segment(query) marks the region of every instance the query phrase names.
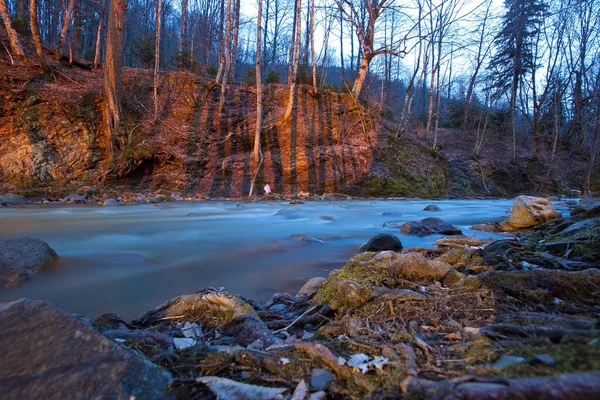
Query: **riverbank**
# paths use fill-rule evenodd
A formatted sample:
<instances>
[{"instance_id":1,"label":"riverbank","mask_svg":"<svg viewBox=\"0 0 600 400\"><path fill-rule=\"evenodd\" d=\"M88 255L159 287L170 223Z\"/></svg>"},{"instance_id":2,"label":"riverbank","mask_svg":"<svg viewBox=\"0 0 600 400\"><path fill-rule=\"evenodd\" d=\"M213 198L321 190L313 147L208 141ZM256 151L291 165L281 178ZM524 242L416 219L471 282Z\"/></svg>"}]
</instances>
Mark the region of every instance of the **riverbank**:
<instances>
[{"instance_id":1,"label":"riverbank","mask_svg":"<svg viewBox=\"0 0 600 400\"><path fill-rule=\"evenodd\" d=\"M263 302L255 302L214 287L180 296L129 321L113 314L96 318L74 317L38 302L18 303L0 308L0 320L7 311L19 309L22 314L2 338L1 347L13 349L3 362L2 375L11 383L20 378L8 369L17 365L31 377L49 355L48 343L64 343L51 351L62 360L71 360L80 340L111 350L115 360L127 359L127 367L105 376L101 372L92 379L95 390L114 390L128 395L137 390L140 397L205 398L292 398L299 399L314 398L503 398L592 398L600 395L600 332L598 312L600 306L599 231L600 207L538 225L534 230L489 244L481 239L456 236L436 241L435 248L412 247L396 252L361 253L351 258L342 269L330 271L327 277L310 280L297 295L280 293ZM77 387L57 384L43 389L47 398L59 398ZM34 335L38 328L18 328L23 315L46 326L43 337ZM33 336L38 342L36 359L11 358L32 343ZM28 395L42 389L43 378L30 378ZM73 370L63 370L58 381L75 382ZM90 364L105 365L98 353L90 353ZM16 384L10 393L26 393Z\"/></svg>"}]
</instances>

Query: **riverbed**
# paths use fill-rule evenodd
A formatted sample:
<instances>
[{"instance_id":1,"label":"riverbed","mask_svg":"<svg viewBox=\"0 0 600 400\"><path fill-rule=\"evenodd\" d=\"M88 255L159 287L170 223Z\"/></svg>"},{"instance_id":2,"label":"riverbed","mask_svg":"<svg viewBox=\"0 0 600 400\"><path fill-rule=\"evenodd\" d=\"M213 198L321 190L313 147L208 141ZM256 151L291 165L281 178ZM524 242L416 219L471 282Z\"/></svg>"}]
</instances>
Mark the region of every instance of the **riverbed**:
<instances>
[{"instance_id":1,"label":"riverbed","mask_svg":"<svg viewBox=\"0 0 600 400\"><path fill-rule=\"evenodd\" d=\"M378 233L392 233L399 237L405 247L432 245L441 235L421 237L403 235L396 229L382 227L385 222L417 220L434 216L456 225L467 235L498 239L503 235L469 230L473 224L500 221L508 217L507 211L512 205L512 200L362 200L331 202L309 202L293 205L283 202L240 203L234 202L190 202L111 207L51 205L19 208L0 208L0 239L26 236L44 239L60 256L54 265L21 285L0 292L0 303L24 297L47 300L70 312L96 317L104 313L113 312L129 319L174 297L208 287L224 287L231 292L262 302L277 292L295 293L309 278L326 275L333 269L341 268L352 255L358 252L359 245ZM422 211L427 204L437 204L442 212Z\"/></svg>"}]
</instances>

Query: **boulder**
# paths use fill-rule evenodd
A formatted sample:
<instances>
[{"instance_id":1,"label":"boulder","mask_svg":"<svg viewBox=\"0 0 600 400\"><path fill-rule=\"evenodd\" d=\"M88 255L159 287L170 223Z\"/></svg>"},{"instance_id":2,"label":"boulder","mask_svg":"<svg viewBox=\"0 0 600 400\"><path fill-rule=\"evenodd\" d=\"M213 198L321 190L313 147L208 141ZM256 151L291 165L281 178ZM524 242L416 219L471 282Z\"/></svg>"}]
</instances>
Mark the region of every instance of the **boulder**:
<instances>
[{"instance_id":1,"label":"boulder","mask_svg":"<svg viewBox=\"0 0 600 400\"><path fill-rule=\"evenodd\" d=\"M107 207L112 206L118 206L121 204L117 199L111 198L109 198L105 200L104 199L103 206Z\"/></svg>"},{"instance_id":2,"label":"boulder","mask_svg":"<svg viewBox=\"0 0 600 400\"><path fill-rule=\"evenodd\" d=\"M368 265L368 269L376 273L380 270L385 270L392 276L415 282L428 281L438 281L446 285L452 285L460 280L463 276L453 266L440 260L428 260L421 254L413 251L402 254L388 252L383 252L376 255L371 259Z\"/></svg>"},{"instance_id":3,"label":"boulder","mask_svg":"<svg viewBox=\"0 0 600 400\"><path fill-rule=\"evenodd\" d=\"M561 213L555 210L552 204L547 199L543 198L527 196L517 196L514 201L510 218L500 224L503 230L508 231L514 231L533 227L539 224L561 217Z\"/></svg>"},{"instance_id":4,"label":"boulder","mask_svg":"<svg viewBox=\"0 0 600 400\"><path fill-rule=\"evenodd\" d=\"M441 249L458 249L466 247L481 247L492 242L492 239L481 239L468 236L461 236L446 237L438 240L435 243L436 246Z\"/></svg>"},{"instance_id":5,"label":"boulder","mask_svg":"<svg viewBox=\"0 0 600 400\"><path fill-rule=\"evenodd\" d=\"M233 335L236 341L245 346L260 338L266 344L272 344L277 341L272 335L263 321L257 315L250 304L238 297L221 290L210 288L195 294L181 296L169 301L133 320L133 324L145 326L159 324L176 317L181 318L187 321L196 322L211 329L225 330L228 334Z\"/></svg>"},{"instance_id":6,"label":"boulder","mask_svg":"<svg viewBox=\"0 0 600 400\"><path fill-rule=\"evenodd\" d=\"M0 305L0 324L2 331L0 338L0 352L2 359L0 366L0 380L2 388L2 397L8 399L96 399L100 398L123 399L137 398L141 399L162 398L171 378L169 373L148 361L140 355L111 340L80 320L45 302L24 299Z\"/></svg>"},{"instance_id":7,"label":"boulder","mask_svg":"<svg viewBox=\"0 0 600 400\"><path fill-rule=\"evenodd\" d=\"M57 256L56 252L44 241L34 238L19 238L0 241L0 289L17 285L21 282L28 279L51 264Z\"/></svg>"},{"instance_id":8,"label":"boulder","mask_svg":"<svg viewBox=\"0 0 600 400\"><path fill-rule=\"evenodd\" d=\"M68 195L64 202L71 204L85 204L86 202L86 197L85 195L81 195L74 193Z\"/></svg>"},{"instance_id":9,"label":"boulder","mask_svg":"<svg viewBox=\"0 0 600 400\"><path fill-rule=\"evenodd\" d=\"M326 280L325 278L321 277L315 277L306 282L299 291L297 295L297 296L310 295L315 294L319 290Z\"/></svg>"},{"instance_id":10,"label":"boulder","mask_svg":"<svg viewBox=\"0 0 600 400\"><path fill-rule=\"evenodd\" d=\"M352 280L337 280L330 283L330 287L328 288L331 294L329 305L333 311L343 308L355 308L365 303L370 297L370 291L357 282Z\"/></svg>"},{"instance_id":11,"label":"boulder","mask_svg":"<svg viewBox=\"0 0 600 400\"><path fill-rule=\"evenodd\" d=\"M418 221L411 221L402 225L401 232L405 234L424 236L433 234L454 235L462 235L462 231L455 226L438 218L431 217Z\"/></svg>"},{"instance_id":12,"label":"boulder","mask_svg":"<svg viewBox=\"0 0 600 400\"><path fill-rule=\"evenodd\" d=\"M401 241L396 236L389 234L378 234L372 238L365 244L362 245L360 249L361 252L376 252L389 250L396 251L400 251L403 247Z\"/></svg>"},{"instance_id":13,"label":"boulder","mask_svg":"<svg viewBox=\"0 0 600 400\"><path fill-rule=\"evenodd\" d=\"M436 205L428 205L422 210L427 211L442 211L440 207Z\"/></svg>"},{"instance_id":14,"label":"boulder","mask_svg":"<svg viewBox=\"0 0 600 400\"><path fill-rule=\"evenodd\" d=\"M471 227L472 230L487 232L503 232L503 230L500 225L501 224L495 223L486 223L482 224L477 224Z\"/></svg>"},{"instance_id":15,"label":"boulder","mask_svg":"<svg viewBox=\"0 0 600 400\"><path fill-rule=\"evenodd\" d=\"M4 194L1 198L0 204L5 205L23 205L27 204L27 199L23 196L18 195L10 193Z\"/></svg>"}]
</instances>

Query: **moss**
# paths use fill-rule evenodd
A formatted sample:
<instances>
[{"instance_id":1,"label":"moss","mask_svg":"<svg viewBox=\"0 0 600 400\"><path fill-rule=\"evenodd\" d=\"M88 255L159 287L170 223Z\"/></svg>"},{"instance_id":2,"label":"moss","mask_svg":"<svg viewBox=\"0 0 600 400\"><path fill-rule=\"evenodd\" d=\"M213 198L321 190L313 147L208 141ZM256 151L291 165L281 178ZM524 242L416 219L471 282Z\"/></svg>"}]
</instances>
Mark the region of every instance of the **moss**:
<instances>
[{"instance_id":1,"label":"moss","mask_svg":"<svg viewBox=\"0 0 600 400\"><path fill-rule=\"evenodd\" d=\"M600 370L600 341L593 341L586 343L562 342L558 344L545 342L541 340L533 343L521 343L508 347L505 351L515 356L519 356L529 360L533 359L536 355L547 354L551 356L555 361L556 365L547 365L539 363L524 363L510 366L499 371L503 376L527 377L538 376L550 376L558 374L587 371L595 371Z\"/></svg>"},{"instance_id":2,"label":"moss","mask_svg":"<svg viewBox=\"0 0 600 400\"><path fill-rule=\"evenodd\" d=\"M600 294L597 289L600 285L600 273L592 271L579 273L575 273L560 271L536 271L520 272L498 272L479 277L468 283L468 285L475 288L478 283L491 289L500 296L499 300L506 300L508 296L528 304L537 305L554 306L557 298L576 305L585 306L592 306L600 301Z\"/></svg>"}]
</instances>

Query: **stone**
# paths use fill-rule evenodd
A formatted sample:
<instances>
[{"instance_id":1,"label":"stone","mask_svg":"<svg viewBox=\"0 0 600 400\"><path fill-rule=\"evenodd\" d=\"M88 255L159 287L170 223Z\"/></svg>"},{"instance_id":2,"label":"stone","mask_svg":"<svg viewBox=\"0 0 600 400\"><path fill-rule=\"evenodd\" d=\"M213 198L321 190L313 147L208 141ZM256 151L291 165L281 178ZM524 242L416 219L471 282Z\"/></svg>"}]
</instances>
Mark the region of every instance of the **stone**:
<instances>
[{"instance_id":1,"label":"stone","mask_svg":"<svg viewBox=\"0 0 600 400\"><path fill-rule=\"evenodd\" d=\"M167 302L135 319L134 324L144 326L159 324L165 320L176 316L188 321L194 321L209 329L216 329L225 330L226 334L234 337L236 342L245 346L258 339L262 339L265 344L273 344L276 340L263 322L249 304L240 298L224 291L210 288L195 294L180 296Z\"/></svg>"},{"instance_id":2,"label":"stone","mask_svg":"<svg viewBox=\"0 0 600 400\"><path fill-rule=\"evenodd\" d=\"M282 312L282 313L286 311L288 307L284 304L280 304L275 304L270 307L269 306L269 311L278 312Z\"/></svg>"},{"instance_id":3,"label":"stone","mask_svg":"<svg viewBox=\"0 0 600 400\"><path fill-rule=\"evenodd\" d=\"M306 282L298 292L297 297L303 296L306 295L312 295L318 292L321 287L325 283L326 279L322 277L314 277Z\"/></svg>"},{"instance_id":4,"label":"stone","mask_svg":"<svg viewBox=\"0 0 600 400\"><path fill-rule=\"evenodd\" d=\"M487 232L503 232L503 230L500 225L501 224L495 223L486 223L482 224L477 224L471 227L472 230Z\"/></svg>"},{"instance_id":5,"label":"stone","mask_svg":"<svg viewBox=\"0 0 600 400\"><path fill-rule=\"evenodd\" d=\"M316 390L320 390L325 389L330 382L334 379L335 375L328 371L322 369L314 368L311 372L311 381L310 385L312 389Z\"/></svg>"},{"instance_id":6,"label":"stone","mask_svg":"<svg viewBox=\"0 0 600 400\"><path fill-rule=\"evenodd\" d=\"M441 249L460 249L466 247L480 247L485 245L491 243L491 239L481 239L468 236L461 236L446 237L438 240L435 243L436 246Z\"/></svg>"},{"instance_id":7,"label":"stone","mask_svg":"<svg viewBox=\"0 0 600 400\"><path fill-rule=\"evenodd\" d=\"M376 252L389 250L394 251L400 251L403 247L401 241L396 236L389 234L378 234L372 238L365 244L361 246L360 251L363 252Z\"/></svg>"},{"instance_id":8,"label":"stone","mask_svg":"<svg viewBox=\"0 0 600 400\"><path fill-rule=\"evenodd\" d=\"M436 205L428 205L422 210L427 211L442 211L440 207Z\"/></svg>"},{"instance_id":9,"label":"stone","mask_svg":"<svg viewBox=\"0 0 600 400\"><path fill-rule=\"evenodd\" d=\"M387 253L381 253L373 257L369 264L369 269L375 272L379 269L387 269L393 276L414 281L438 281L446 285L450 285L459 281L463 276L451 265L445 262L438 260L428 260L422 254L415 252L410 252L402 254L391 254Z\"/></svg>"},{"instance_id":10,"label":"stone","mask_svg":"<svg viewBox=\"0 0 600 400\"><path fill-rule=\"evenodd\" d=\"M8 193L4 195L1 198L0 204L5 205L26 205L27 203L27 199L23 196L17 195L12 193Z\"/></svg>"},{"instance_id":11,"label":"stone","mask_svg":"<svg viewBox=\"0 0 600 400\"><path fill-rule=\"evenodd\" d=\"M112 198L111 198L104 200L103 205L103 206L107 207L114 206L118 206L122 204L118 201L119 200Z\"/></svg>"},{"instance_id":12,"label":"stone","mask_svg":"<svg viewBox=\"0 0 600 400\"><path fill-rule=\"evenodd\" d=\"M85 204L87 199L85 195L81 195L74 193L70 193L67 197L64 202L68 203L69 204Z\"/></svg>"},{"instance_id":13,"label":"stone","mask_svg":"<svg viewBox=\"0 0 600 400\"><path fill-rule=\"evenodd\" d=\"M148 361L140 355L108 338L80 320L45 302L24 299L0 305L0 324L2 331L0 338L0 352L2 359L0 366L0 380L2 388L2 397L8 399L96 399L100 398L123 399L163 398L171 378L169 373Z\"/></svg>"},{"instance_id":14,"label":"stone","mask_svg":"<svg viewBox=\"0 0 600 400\"><path fill-rule=\"evenodd\" d=\"M462 232L457 227L438 218L431 217L418 221L411 221L404 224L401 229L401 233L413 235L424 236L433 234L454 235L462 235Z\"/></svg>"},{"instance_id":15,"label":"stone","mask_svg":"<svg viewBox=\"0 0 600 400\"><path fill-rule=\"evenodd\" d=\"M525 363L526 359L522 357L516 356L508 356L506 355L499 358L493 365L494 368L499 369L503 369L510 366Z\"/></svg>"},{"instance_id":16,"label":"stone","mask_svg":"<svg viewBox=\"0 0 600 400\"><path fill-rule=\"evenodd\" d=\"M548 354L538 354L529 362L532 364L541 364L549 366L553 366L556 365L556 360Z\"/></svg>"},{"instance_id":17,"label":"stone","mask_svg":"<svg viewBox=\"0 0 600 400\"><path fill-rule=\"evenodd\" d=\"M334 221L334 217L326 215L322 215L324 216L319 216L318 218L319 220L328 221Z\"/></svg>"},{"instance_id":18,"label":"stone","mask_svg":"<svg viewBox=\"0 0 600 400\"><path fill-rule=\"evenodd\" d=\"M401 221L392 221L388 222L385 222L383 225L384 228L397 229L401 229L405 222Z\"/></svg>"},{"instance_id":19,"label":"stone","mask_svg":"<svg viewBox=\"0 0 600 400\"><path fill-rule=\"evenodd\" d=\"M514 231L533 227L542 223L561 217L561 213L557 211L547 199L538 197L526 196L519 196L514 199L511 215L508 220L501 223L500 225L504 231Z\"/></svg>"},{"instance_id":20,"label":"stone","mask_svg":"<svg viewBox=\"0 0 600 400\"><path fill-rule=\"evenodd\" d=\"M383 216L407 216L408 214L403 212L391 211L387 211L382 213Z\"/></svg>"},{"instance_id":21,"label":"stone","mask_svg":"<svg viewBox=\"0 0 600 400\"><path fill-rule=\"evenodd\" d=\"M307 243L311 243L320 244L324 243L324 240L314 236L298 234L295 234L290 236L294 239L298 239L302 242Z\"/></svg>"},{"instance_id":22,"label":"stone","mask_svg":"<svg viewBox=\"0 0 600 400\"><path fill-rule=\"evenodd\" d=\"M44 241L34 238L19 238L0 241L0 289L14 286L36 274L40 271L50 266L57 257L56 252Z\"/></svg>"}]
</instances>

